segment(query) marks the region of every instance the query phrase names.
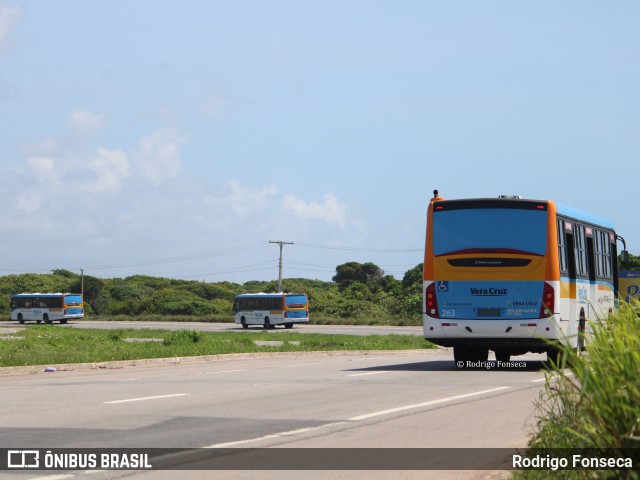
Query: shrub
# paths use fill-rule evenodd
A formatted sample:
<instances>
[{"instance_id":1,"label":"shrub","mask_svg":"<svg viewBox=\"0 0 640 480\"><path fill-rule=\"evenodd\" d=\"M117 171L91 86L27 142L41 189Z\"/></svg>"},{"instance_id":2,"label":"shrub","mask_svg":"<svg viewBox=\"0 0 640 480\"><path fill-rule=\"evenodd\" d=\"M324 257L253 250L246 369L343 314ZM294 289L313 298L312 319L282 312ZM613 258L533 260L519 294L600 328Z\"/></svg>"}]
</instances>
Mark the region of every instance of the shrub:
<instances>
[{"instance_id":1,"label":"shrub","mask_svg":"<svg viewBox=\"0 0 640 480\"><path fill-rule=\"evenodd\" d=\"M640 448L640 318L635 307L624 303L615 315L592 326L594 330L593 340L588 344L588 355L582 355L568 347L563 347L561 353L563 360L560 365L553 365L544 390L537 404L539 413L538 432L529 443L529 448L558 449L594 448L600 451L607 449L606 457L617 451L623 456L621 449ZM609 470L589 473L592 478L627 478L630 472ZM545 478L544 472L524 471L518 473L517 478ZM585 471L564 471L565 478L585 478Z\"/></svg>"}]
</instances>

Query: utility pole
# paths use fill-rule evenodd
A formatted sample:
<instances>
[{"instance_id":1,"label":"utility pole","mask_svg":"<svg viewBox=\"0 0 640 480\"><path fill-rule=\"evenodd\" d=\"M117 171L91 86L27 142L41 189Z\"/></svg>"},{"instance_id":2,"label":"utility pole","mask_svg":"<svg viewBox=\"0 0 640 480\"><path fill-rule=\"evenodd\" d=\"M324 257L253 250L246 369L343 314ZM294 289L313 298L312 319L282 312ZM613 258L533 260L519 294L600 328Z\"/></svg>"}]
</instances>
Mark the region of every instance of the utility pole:
<instances>
[{"instance_id":1,"label":"utility pole","mask_svg":"<svg viewBox=\"0 0 640 480\"><path fill-rule=\"evenodd\" d=\"M279 265L279 269L278 290L280 292L282 292L282 257L283 247L286 243L287 244L293 245L293 242L281 241L269 241L269 243L271 243L278 244L280 248Z\"/></svg>"}]
</instances>

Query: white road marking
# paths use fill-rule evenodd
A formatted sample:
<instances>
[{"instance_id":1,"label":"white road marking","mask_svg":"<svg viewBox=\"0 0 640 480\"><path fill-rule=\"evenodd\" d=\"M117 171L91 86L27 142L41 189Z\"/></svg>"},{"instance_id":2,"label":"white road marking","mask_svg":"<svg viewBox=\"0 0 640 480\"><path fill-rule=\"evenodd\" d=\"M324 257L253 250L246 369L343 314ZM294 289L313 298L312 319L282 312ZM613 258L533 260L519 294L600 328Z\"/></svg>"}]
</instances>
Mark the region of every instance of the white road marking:
<instances>
[{"instance_id":1,"label":"white road marking","mask_svg":"<svg viewBox=\"0 0 640 480\"><path fill-rule=\"evenodd\" d=\"M105 404L115 404L131 402L150 400L157 399L177 397L191 395L186 393L181 393L177 394L165 395L159 396L145 397L113 401L103 402Z\"/></svg>"},{"instance_id":2,"label":"white road marking","mask_svg":"<svg viewBox=\"0 0 640 480\"><path fill-rule=\"evenodd\" d=\"M70 474L60 474L56 475L51 475L49 476L37 477L30 480L61 480L74 477L74 475Z\"/></svg>"},{"instance_id":3,"label":"white road marking","mask_svg":"<svg viewBox=\"0 0 640 480\"><path fill-rule=\"evenodd\" d=\"M511 388L506 386L491 389L459 395L433 400L417 404L403 406L353 417L347 419L350 421L358 421L389 414L424 407L438 404L460 399L472 397L503 390Z\"/></svg>"},{"instance_id":4,"label":"white road marking","mask_svg":"<svg viewBox=\"0 0 640 480\"><path fill-rule=\"evenodd\" d=\"M351 422L355 422L378 416L386 415L391 413L433 405L446 402L504 390L512 387L504 386L491 389L439 399L412 405L404 406L349 418L345 421L329 423L314 427L310 427L271 434L260 437L229 442L219 443L203 447L211 449L216 448L227 448L255 442L306 433L341 425Z\"/></svg>"},{"instance_id":5,"label":"white road marking","mask_svg":"<svg viewBox=\"0 0 640 480\"><path fill-rule=\"evenodd\" d=\"M561 374L555 373L557 372L553 372L549 374L549 375L539 379L531 380L531 384L532 383L544 382L548 378L552 381L557 380L562 377L566 378L573 377L575 373L571 372L564 372Z\"/></svg>"},{"instance_id":6,"label":"white road marking","mask_svg":"<svg viewBox=\"0 0 640 480\"><path fill-rule=\"evenodd\" d=\"M215 371L203 372L192 374L188 376L208 375L226 373L231 373L247 371L246 369L237 369L235 370Z\"/></svg>"},{"instance_id":7,"label":"white road marking","mask_svg":"<svg viewBox=\"0 0 640 480\"><path fill-rule=\"evenodd\" d=\"M294 430L276 433L250 439L221 443L211 445L203 447L211 449L216 448L227 448L248 443L256 442L262 440L273 439L288 436L300 434L327 428L333 426L345 424L347 422L334 422L332 423L325 424L315 427L310 427Z\"/></svg>"},{"instance_id":8,"label":"white road marking","mask_svg":"<svg viewBox=\"0 0 640 480\"><path fill-rule=\"evenodd\" d=\"M371 375L381 374L384 373L388 373L388 371L377 371L373 372L370 372L354 374L347 375L347 376L352 377L362 376Z\"/></svg>"},{"instance_id":9,"label":"white road marking","mask_svg":"<svg viewBox=\"0 0 640 480\"><path fill-rule=\"evenodd\" d=\"M327 362L315 362L311 363L295 364L289 365L285 365L285 367L295 367L311 365L318 365L326 363Z\"/></svg>"}]
</instances>

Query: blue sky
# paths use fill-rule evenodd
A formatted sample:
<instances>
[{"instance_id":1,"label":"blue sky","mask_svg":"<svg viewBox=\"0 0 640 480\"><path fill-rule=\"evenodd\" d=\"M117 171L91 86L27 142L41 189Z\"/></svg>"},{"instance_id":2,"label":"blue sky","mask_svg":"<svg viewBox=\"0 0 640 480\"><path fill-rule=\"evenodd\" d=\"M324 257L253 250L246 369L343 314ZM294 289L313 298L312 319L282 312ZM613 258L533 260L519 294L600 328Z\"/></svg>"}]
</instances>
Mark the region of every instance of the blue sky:
<instances>
[{"instance_id":1,"label":"blue sky","mask_svg":"<svg viewBox=\"0 0 640 480\"><path fill-rule=\"evenodd\" d=\"M640 254L637 181L640 133L640 4L634 1L601 2L425 1L223 1L113 0L40 2L0 0L0 228L1 274L65 268L103 277L121 277L136 273L212 281L243 281L277 279L278 247L268 240L295 241L284 248L284 276L330 279L339 263L372 261L397 278L422 261L426 207L435 187L447 198L492 197L504 193L555 200L611 219L632 253Z\"/></svg>"}]
</instances>

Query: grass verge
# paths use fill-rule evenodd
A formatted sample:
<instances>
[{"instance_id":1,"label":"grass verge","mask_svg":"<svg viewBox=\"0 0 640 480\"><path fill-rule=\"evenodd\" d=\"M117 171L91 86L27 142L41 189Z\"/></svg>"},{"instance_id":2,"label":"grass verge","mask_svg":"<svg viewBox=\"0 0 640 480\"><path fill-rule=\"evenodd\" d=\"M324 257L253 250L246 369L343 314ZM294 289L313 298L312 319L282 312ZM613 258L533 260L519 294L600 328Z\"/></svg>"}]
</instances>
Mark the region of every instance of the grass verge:
<instances>
[{"instance_id":1,"label":"grass verge","mask_svg":"<svg viewBox=\"0 0 640 480\"><path fill-rule=\"evenodd\" d=\"M118 321L179 322L207 322L234 323L234 316L230 314L221 314L200 316L186 315L141 314L136 316L122 315L111 315L87 316L86 320L109 321ZM310 324L321 325L372 325L405 326L422 326L422 319L419 315L408 317L393 316L384 318L344 318L328 317L316 315L312 315Z\"/></svg>"},{"instance_id":2,"label":"grass verge","mask_svg":"<svg viewBox=\"0 0 640 480\"><path fill-rule=\"evenodd\" d=\"M538 413L538 431L529 442L528 455L532 457L545 454L567 456L570 464L573 455L585 448L600 458L615 457L628 458L631 454L637 467L640 457L640 318L636 307L624 304L615 315L593 326L595 332L586 355L580 355L571 348L563 348L563 364L554 366L548 375L546 385L536 406ZM625 478L640 479L640 471L618 470L568 470L551 472L541 469L521 471L514 474L514 479L546 479L553 473L554 478L573 479L602 478L620 479Z\"/></svg>"},{"instance_id":3,"label":"grass verge","mask_svg":"<svg viewBox=\"0 0 640 480\"><path fill-rule=\"evenodd\" d=\"M436 348L421 337L410 335L374 335L370 336L334 335L274 331L244 332L200 332L189 330L170 331L166 330L136 330L132 329L90 330L62 328L58 325L26 325L24 329L12 335L17 338L0 340L0 367L74 363L84 363L127 360L180 357L236 353L358 350L398 350ZM156 339L153 341L134 341L130 339ZM269 342L261 346L255 342Z\"/></svg>"}]
</instances>

